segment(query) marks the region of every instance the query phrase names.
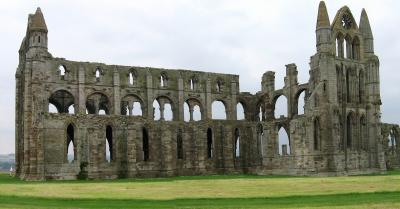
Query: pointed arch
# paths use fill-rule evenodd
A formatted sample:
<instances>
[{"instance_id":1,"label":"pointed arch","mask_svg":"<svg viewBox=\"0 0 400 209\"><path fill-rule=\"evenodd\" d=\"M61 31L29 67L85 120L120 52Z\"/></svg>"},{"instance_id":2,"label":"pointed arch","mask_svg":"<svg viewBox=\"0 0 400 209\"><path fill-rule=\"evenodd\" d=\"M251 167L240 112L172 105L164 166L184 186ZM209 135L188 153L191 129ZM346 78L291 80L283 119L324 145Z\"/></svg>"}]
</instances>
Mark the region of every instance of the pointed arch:
<instances>
[{"instance_id":1,"label":"pointed arch","mask_svg":"<svg viewBox=\"0 0 400 209\"><path fill-rule=\"evenodd\" d=\"M353 116L351 115L354 115L350 112L347 116L346 121L346 144L347 148L352 149L353 145Z\"/></svg>"},{"instance_id":2,"label":"pointed arch","mask_svg":"<svg viewBox=\"0 0 400 209\"><path fill-rule=\"evenodd\" d=\"M113 131L111 126L109 125L107 125L106 128L106 143L105 158L107 162L112 162L114 160L113 143Z\"/></svg>"},{"instance_id":3,"label":"pointed arch","mask_svg":"<svg viewBox=\"0 0 400 209\"><path fill-rule=\"evenodd\" d=\"M183 144L182 129L179 128L177 132L177 159L183 159Z\"/></svg>"},{"instance_id":4,"label":"pointed arch","mask_svg":"<svg viewBox=\"0 0 400 209\"><path fill-rule=\"evenodd\" d=\"M88 112L88 114L105 114L107 115L111 113L110 108L111 106L108 97L104 94L100 92L96 92L91 94L87 97L86 104L86 108Z\"/></svg>"},{"instance_id":5,"label":"pointed arch","mask_svg":"<svg viewBox=\"0 0 400 209\"><path fill-rule=\"evenodd\" d=\"M211 109L212 115L212 119L226 120L227 118L227 113L225 103L221 100L216 100L212 102L212 111Z\"/></svg>"},{"instance_id":6,"label":"pointed arch","mask_svg":"<svg viewBox=\"0 0 400 209\"><path fill-rule=\"evenodd\" d=\"M352 41L352 58L355 60L359 60L360 58L360 41L358 37L359 36L355 36Z\"/></svg>"},{"instance_id":7,"label":"pointed arch","mask_svg":"<svg viewBox=\"0 0 400 209\"><path fill-rule=\"evenodd\" d=\"M149 138L147 129L144 126L142 129L142 147L143 157L143 161L149 161L150 157L150 153Z\"/></svg>"},{"instance_id":8,"label":"pointed arch","mask_svg":"<svg viewBox=\"0 0 400 209\"><path fill-rule=\"evenodd\" d=\"M54 107L56 108L58 113L69 113L69 107L72 105L74 105L74 96L69 92L65 90L58 90L51 94L48 101L49 103L49 111L55 112Z\"/></svg>"},{"instance_id":9,"label":"pointed arch","mask_svg":"<svg viewBox=\"0 0 400 209\"><path fill-rule=\"evenodd\" d=\"M75 136L75 132L73 124L69 124L67 127L66 134L67 135L66 142L66 154L65 158L67 162L71 163L75 161L76 161L77 156L76 155L76 147Z\"/></svg>"},{"instance_id":10,"label":"pointed arch","mask_svg":"<svg viewBox=\"0 0 400 209\"><path fill-rule=\"evenodd\" d=\"M321 150L321 130L320 121L318 117L317 116L314 120L314 150Z\"/></svg>"},{"instance_id":11,"label":"pointed arch","mask_svg":"<svg viewBox=\"0 0 400 209\"><path fill-rule=\"evenodd\" d=\"M235 158L239 158L241 154L240 153L240 130L237 128L235 128L234 135L234 156Z\"/></svg>"},{"instance_id":12,"label":"pointed arch","mask_svg":"<svg viewBox=\"0 0 400 209\"><path fill-rule=\"evenodd\" d=\"M304 114L305 103L306 97L305 98L306 93L306 89L302 89L298 91L295 98L295 102L297 111L296 110L297 115L301 115Z\"/></svg>"},{"instance_id":13,"label":"pointed arch","mask_svg":"<svg viewBox=\"0 0 400 209\"><path fill-rule=\"evenodd\" d=\"M290 139L288 133L284 127L282 125L279 129L278 134L278 139L279 151L278 149L279 155L289 155L291 154L291 150Z\"/></svg>"},{"instance_id":14,"label":"pointed arch","mask_svg":"<svg viewBox=\"0 0 400 209\"><path fill-rule=\"evenodd\" d=\"M237 120L245 120L245 113L244 104L243 106L242 102L238 102L236 106L236 112Z\"/></svg>"},{"instance_id":15,"label":"pointed arch","mask_svg":"<svg viewBox=\"0 0 400 209\"><path fill-rule=\"evenodd\" d=\"M209 128L207 130L207 155L208 159L211 159L213 156L213 135L212 130L213 129Z\"/></svg>"},{"instance_id":16,"label":"pointed arch","mask_svg":"<svg viewBox=\"0 0 400 209\"><path fill-rule=\"evenodd\" d=\"M277 118L282 117L280 116L287 117L288 115L288 103L287 99L285 95L278 95L275 99L275 105L274 112L275 118Z\"/></svg>"}]
</instances>

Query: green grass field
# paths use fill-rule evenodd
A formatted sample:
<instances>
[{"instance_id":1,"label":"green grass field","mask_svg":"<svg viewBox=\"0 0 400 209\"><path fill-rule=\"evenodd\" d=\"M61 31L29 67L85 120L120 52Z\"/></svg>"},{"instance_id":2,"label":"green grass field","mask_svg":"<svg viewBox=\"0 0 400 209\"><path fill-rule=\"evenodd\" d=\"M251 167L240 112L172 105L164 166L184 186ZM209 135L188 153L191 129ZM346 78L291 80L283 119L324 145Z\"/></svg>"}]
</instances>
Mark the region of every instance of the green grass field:
<instances>
[{"instance_id":1,"label":"green grass field","mask_svg":"<svg viewBox=\"0 0 400 209\"><path fill-rule=\"evenodd\" d=\"M6 174L0 174L0 208L309 208L313 207L330 208L400 208L400 171L393 171L385 175L354 176L348 177L295 177L242 175L181 177L146 179L131 179L96 181L66 181L26 182L10 177Z\"/></svg>"}]
</instances>

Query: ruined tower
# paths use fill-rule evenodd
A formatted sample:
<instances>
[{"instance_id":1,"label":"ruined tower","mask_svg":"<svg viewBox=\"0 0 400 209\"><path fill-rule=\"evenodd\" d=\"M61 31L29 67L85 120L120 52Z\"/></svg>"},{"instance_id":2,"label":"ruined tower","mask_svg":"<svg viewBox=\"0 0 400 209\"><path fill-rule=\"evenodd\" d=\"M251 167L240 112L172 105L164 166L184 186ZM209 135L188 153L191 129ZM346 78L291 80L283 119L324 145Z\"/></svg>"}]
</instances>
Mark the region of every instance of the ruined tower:
<instances>
[{"instance_id":1,"label":"ruined tower","mask_svg":"<svg viewBox=\"0 0 400 209\"><path fill-rule=\"evenodd\" d=\"M287 63L283 89L275 89L275 73L271 71L264 73L261 82L261 90L254 95L247 92L240 92L238 75L147 67L112 65L94 62L80 62L54 57L48 52L48 30L40 7L33 15L29 15L27 30L19 51L19 63L16 74L16 175L23 179L65 179L88 178L97 179L112 178L239 173L300 175L340 175L384 172L388 168L400 166L400 148L397 144L400 129L398 125L380 123L379 59L374 53L374 39L366 11L362 10L361 19L358 25L348 7L342 7L331 22L324 2L319 3L316 27L316 53L311 57L308 83L299 83L297 65ZM282 98L287 106L285 115L276 115L277 102ZM221 106L220 112L224 117L220 118L215 115L217 103ZM301 99L299 95L304 95L304 111L298 108ZM287 134L286 141L280 137L280 131ZM237 113L241 106L244 111L242 117Z\"/></svg>"}]
</instances>

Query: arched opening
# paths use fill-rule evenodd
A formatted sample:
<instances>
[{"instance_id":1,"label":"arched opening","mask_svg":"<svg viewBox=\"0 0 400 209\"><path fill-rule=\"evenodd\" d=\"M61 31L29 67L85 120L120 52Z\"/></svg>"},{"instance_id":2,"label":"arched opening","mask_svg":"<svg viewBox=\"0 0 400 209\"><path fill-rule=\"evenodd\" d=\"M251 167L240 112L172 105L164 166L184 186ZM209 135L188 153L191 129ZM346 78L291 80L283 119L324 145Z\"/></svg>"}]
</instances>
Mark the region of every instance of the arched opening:
<instances>
[{"instance_id":1,"label":"arched opening","mask_svg":"<svg viewBox=\"0 0 400 209\"><path fill-rule=\"evenodd\" d=\"M275 101L275 118L280 118L281 116L286 117L288 116L287 111L288 113L288 104L286 96L282 95L280 95Z\"/></svg>"},{"instance_id":2,"label":"arched opening","mask_svg":"<svg viewBox=\"0 0 400 209\"><path fill-rule=\"evenodd\" d=\"M108 115L110 111L110 104L108 99L107 96L101 93L93 93L87 97L86 104L87 113L90 114Z\"/></svg>"},{"instance_id":3,"label":"arched opening","mask_svg":"<svg viewBox=\"0 0 400 209\"><path fill-rule=\"evenodd\" d=\"M99 82L100 81L101 71L99 67L97 67L95 71L95 77L97 82Z\"/></svg>"},{"instance_id":4,"label":"arched opening","mask_svg":"<svg viewBox=\"0 0 400 209\"><path fill-rule=\"evenodd\" d=\"M367 131L366 126L366 120L364 114L360 119L360 135L361 149L366 150L368 149Z\"/></svg>"},{"instance_id":5,"label":"arched opening","mask_svg":"<svg viewBox=\"0 0 400 209\"><path fill-rule=\"evenodd\" d=\"M298 95L297 100L297 114L300 115L304 114L305 102L305 92L304 90Z\"/></svg>"},{"instance_id":6,"label":"arched opening","mask_svg":"<svg viewBox=\"0 0 400 209\"><path fill-rule=\"evenodd\" d=\"M221 92L222 90L222 81L221 80L217 80L216 83L216 92Z\"/></svg>"},{"instance_id":7,"label":"arched opening","mask_svg":"<svg viewBox=\"0 0 400 209\"><path fill-rule=\"evenodd\" d=\"M207 156L210 160L213 156L213 136L211 128L208 128L207 131Z\"/></svg>"},{"instance_id":8,"label":"arched opening","mask_svg":"<svg viewBox=\"0 0 400 209\"><path fill-rule=\"evenodd\" d=\"M165 121L172 121L173 119L173 114L172 107L170 103L168 103L164 105L164 115Z\"/></svg>"},{"instance_id":9,"label":"arched opening","mask_svg":"<svg viewBox=\"0 0 400 209\"><path fill-rule=\"evenodd\" d=\"M50 103L49 102L48 111L50 113L58 113L57 107L54 105Z\"/></svg>"},{"instance_id":10,"label":"arched opening","mask_svg":"<svg viewBox=\"0 0 400 209\"><path fill-rule=\"evenodd\" d=\"M286 131L283 127L280 127L278 134L278 139L279 151L278 149L279 155L290 155L291 153L291 148L290 144L289 137Z\"/></svg>"},{"instance_id":11,"label":"arched opening","mask_svg":"<svg viewBox=\"0 0 400 209\"><path fill-rule=\"evenodd\" d=\"M67 128L67 138L66 142L67 146L66 158L67 162L71 163L75 161L76 160L76 156L75 151L76 148L74 140L74 128L72 124L69 124Z\"/></svg>"},{"instance_id":12,"label":"arched opening","mask_svg":"<svg viewBox=\"0 0 400 209\"><path fill-rule=\"evenodd\" d=\"M74 104L73 104L69 106L68 109L68 113L71 114L75 114L75 109Z\"/></svg>"},{"instance_id":13,"label":"arched opening","mask_svg":"<svg viewBox=\"0 0 400 209\"><path fill-rule=\"evenodd\" d=\"M397 146L397 140L396 135L394 129L391 129L388 136L388 142L389 152L390 150L393 154L396 150Z\"/></svg>"},{"instance_id":14,"label":"arched opening","mask_svg":"<svg viewBox=\"0 0 400 209\"><path fill-rule=\"evenodd\" d=\"M212 119L215 119L226 120L227 118L225 104L221 101L214 101L212 104L212 111L211 109L212 115Z\"/></svg>"},{"instance_id":15,"label":"arched opening","mask_svg":"<svg viewBox=\"0 0 400 209\"><path fill-rule=\"evenodd\" d=\"M139 102L134 102L133 105L132 115L135 116L142 116L143 112L142 114L142 110L141 103Z\"/></svg>"},{"instance_id":16,"label":"arched opening","mask_svg":"<svg viewBox=\"0 0 400 209\"><path fill-rule=\"evenodd\" d=\"M157 100L154 100L153 103L153 115L154 115L153 119L156 120L160 120L161 118L160 104L159 103Z\"/></svg>"},{"instance_id":17,"label":"arched opening","mask_svg":"<svg viewBox=\"0 0 400 209\"><path fill-rule=\"evenodd\" d=\"M347 148L352 148L352 137L353 139L352 135L353 131L352 130L353 127L352 122L352 117L351 113L347 116L346 129L347 133L346 142Z\"/></svg>"},{"instance_id":18,"label":"arched opening","mask_svg":"<svg viewBox=\"0 0 400 209\"><path fill-rule=\"evenodd\" d=\"M142 143L143 159L144 161L148 161L149 159L149 139L147 129L144 127L143 126L142 133Z\"/></svg>"},{"instance_id":19,"label":"arched opening","mask_svg":"<svg viewBox=\"0 0 400 209\"><path fill-rule=\"evenodd\" d=\"M234 134L234 155L236 158L240 157L240 133L238 128L236 128Z\"/></svg>"},{"instance_id":20,"label":"arched opening","mask_svg":"<svg viewBox=\"0 0 400 209\"><path fill-rule=\"evenodd\" d=\"M74 98L70 92L63 90L58 90L51 95L48 101L49 101L49 112L52 113L67 113L71 112L69 111L70 107L74 105Z\"/></svg>"},{"instance_id":21,"label":"arched opening","mask_svg":"<svg viewBox=\"0 0 400 209\"><path fill-rule=\"evenodd\" d=\"M189 122L190 120L190 111L189 104L186 102L184 102L184 121Z\"/></svg>"},{"instance_id":22,"label":"arched opening","mask_svg":"<svg viewBox=\"0 0 400 209\"><path fill-rule=\"evenodd\" d=\"M64 78L66 74L66 67L64 65L60 65L58 69L59 71L59 75L60 75L62 80L64 80Z\"/></svg>"},{"instance_id":23,"label":"arched opening","mask_svg":"<svg viewBox=\"0 0 400 209\"><path fill-rule=\"evenodd\" d=\"M189 89L191 90L195 90L197 87L197 79L194 77L192 77L188 82Z\"/></svg>"},{"instance_id":24,"label":"arched opening","mask_svg":"<svg viewBox=\"0 0 400 209\"><path fill-rule=\"evenodd\" d=\"M351 59L352 57L352 48L351 50L352 45L351 38L350 36L346 36L344 42L345 42L344 45L344 57L348 59Z\"/></svg>"},{"instance_id":25,"label":"arched opening","mask_svg":"<svg viewBox=\"0 0 400 209\"><path fill-rule=\"evenodd\" d=\"M266 156L266 152L265 151L267 146L265 137L263 129L263 126L260 124L257 129L258 144L260 145L258 151L259 149L259 153L261 153L261 156L264 157Z\"/></svg>"},{"instance_id":26,"label":"arched opening","mask_svg":"<svg viewBox=\"0 0 400 209\"><path fill-rule=\"evenodd\" d=\"M199 105L195 105L193 108L193 120L196 121L200 121L202 119L201 116L201 110Z\"/></svg>"},{"instance_id":27,"label":"arched opening","mask_svg":"<svg viewBox=\"0 0 400 209\"><path fill-rule=\"evenodd\" d=\"M110 162L114 160L113 151L113 134L112 127L108 125L106 128L106 145L105 158L107 162Z\"/></svg>"},{"instance_id":28,"label":"arched opening","mask_svg":"<svg viewBox=\"0 0 400 209\"><path fill-rule=\"evenodd\" d=\"M160 77L160 87L166 87L167 85L167 78L165 74L161 74Z\"/></svg>"},{"instance_id":29,"label":"arched opening","mask_svg":"<svg viewBox=\"0 0 400 209\"><path fill-rule=\"evenodd\" d=\"M352 43L352 58L356 60L359 60L360 58L360 42L357 36L355 36Z\"/></svg>"},{"instance_id":30,"label":"arched opening","mask_svg":"<svg viewBox=\"0 0 400 209\"><path fill-rule=\"evenodd\" d=\"M245 120L245 113L244 108L242 104L243 103L238 102L240 103L237 103L236 110L237 108L237 120Z\"/></svg>"},{"instance_id":31,"label":"arched opening","mask_svg":"<svg viewBox=\"0 0 400 209\"><path fill-rule=\"evenodd\" d=\"M339 33L336 39L336 56L342 58L344 57L343 50L344 52L343 47L343 36L340 34Z\"/></svg>"},{"instance_id":32,"label":"arched opening","mask_svg":"<svg viewBox=\"0 0 400 209\"><path fill-rule=\"evenodd\" d=\"M178 130L177 139L177 158L179 159L183 159L183 147L182 134L182 130L180 129Z\"/></svg>"},{"instance_id":33,"label":"arched opening","mask_svg":"<svg viewBox=\"0 0 400 209\"><path fill-rule=\"evenodd\" d=\"M135 81L134 76L135 75L131 72L129 72L129 76L128 80L129 78L129 83L130 85L134 85L134 79Z\"/></svg>"},{"instance_id":34,"label":"arched opening","mask_svg":"<svg viewBox=\"0 0 400 209\"><path fill-rule=\"evenodd\" d=\"M320 144L321 138L320 138L321 136L320 131L321 133L320 126L320 122L318 118L315 118L314 121L314 150L320 150L321 142Z\"/></svg>"}]
</instances>

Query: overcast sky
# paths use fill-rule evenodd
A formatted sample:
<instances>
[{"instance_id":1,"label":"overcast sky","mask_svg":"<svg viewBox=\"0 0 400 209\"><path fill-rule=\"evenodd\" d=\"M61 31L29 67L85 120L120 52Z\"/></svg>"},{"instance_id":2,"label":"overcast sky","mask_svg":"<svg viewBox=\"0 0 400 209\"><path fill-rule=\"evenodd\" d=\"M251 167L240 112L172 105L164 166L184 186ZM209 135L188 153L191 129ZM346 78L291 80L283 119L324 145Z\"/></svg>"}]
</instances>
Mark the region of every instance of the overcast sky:
<instances>
[{"instance_id":1,"label":"overcast sky","mask_svg":"<svg viewBox=\"0 0 400 209\"><path fill-rule=\"evenodd\" d=\"M299 71L299 81L303 83L308 81L309 59L315 52L315 25L319 1L271 1L262 0L224 1L211 0L187 1L70 1L12 1L0 0L1 40L0 54L1 58L0 83L0 109L2 114L0 118L0 153L14 153L15 73L18 62L18 50L25 33L28 14L34 12L40 5L48 27L49 49L53 56L79 61L93 61L114 64L187 69L236 74L240 75L240 90L254 93L260 90L261 75L268 70L276 70L276 88L282 88L286 63L296 63ZM375 41L375 53L380 57L381 94L383 103L382 110L382 122L399 123L400 108L396 108L400 101L400 69L396 61L400 60L400 12L400 1L384 1L368 0L358 1L328 0L326 2L331 22L338 9L347 4L358 22L362 7L366 9L371 23Z\"/></svg>"}]
</instances>

